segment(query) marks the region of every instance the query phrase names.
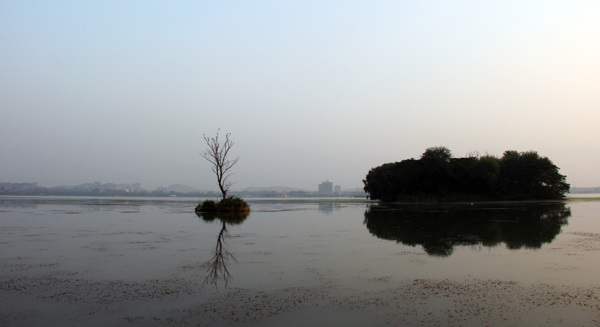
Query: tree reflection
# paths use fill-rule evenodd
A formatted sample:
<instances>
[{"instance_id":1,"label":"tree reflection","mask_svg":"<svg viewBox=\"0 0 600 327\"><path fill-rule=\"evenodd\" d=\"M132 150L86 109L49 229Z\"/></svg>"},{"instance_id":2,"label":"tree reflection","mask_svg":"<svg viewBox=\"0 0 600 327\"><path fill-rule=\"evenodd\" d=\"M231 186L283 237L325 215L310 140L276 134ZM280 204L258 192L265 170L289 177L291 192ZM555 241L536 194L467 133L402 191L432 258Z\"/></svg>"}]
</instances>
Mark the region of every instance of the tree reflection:
<instances>
[{"instance_id":1,"label":"tree reflection","mask_svg":"<svg viewBox=\"0 0 600 327\"><path fill-rule=\"evenodd\" d=\"M397 242L412 246L421 245L428 255L446 257L451 255L455 246L459 245L482 246L494 247L504 243L510 249L519 249L523 248L538 249L545 243L550 243L561 231L561 226L566 224L571 214L570 209L563 203L528 203L526 204L476 204L436 206L435 205L385 206L384 205L372 206L365 211L365 223L370 233L382 239L393 240Z\"/></svg>"},{"instance_id":2,"label":"tree reflection","mask_svg":"<svg viewBox=\"0 0 600 327\"><path fill-rule=\"evenodd\" d=\"M232 225L241 224L248 217L248 213L220 213L216 214L212 213L196 213L203 221L210 222L217 220L221 221L222 226L218 235L213 257L200 266L206 271L206 276L203 285L211 284L217 287L220 280L224 281L224 285L226 288L232 277L227 267L229 260L237 261L233 254L226 249L226 239L230 237L227 228L227 224Z\"/></svg>"}]
</instances>

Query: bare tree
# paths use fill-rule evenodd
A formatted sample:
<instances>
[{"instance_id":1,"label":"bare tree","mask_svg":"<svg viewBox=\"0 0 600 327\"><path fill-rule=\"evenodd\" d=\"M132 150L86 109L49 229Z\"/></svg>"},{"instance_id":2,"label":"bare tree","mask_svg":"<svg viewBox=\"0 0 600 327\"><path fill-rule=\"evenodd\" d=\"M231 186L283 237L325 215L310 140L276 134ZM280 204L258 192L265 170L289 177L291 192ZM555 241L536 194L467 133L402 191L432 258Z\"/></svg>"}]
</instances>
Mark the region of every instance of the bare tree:
<instances>
[{"instance_id":1,"label":"bare tree","mask_svg":"<svg viewBox=\"0 0 600 327\"><path fill-rule=\"evenodd\" d=\"M223 199L226 199L227 193L233 183L229 179L232 167L238 162L239 157L230 160L230 151L234 144L234 143L230 138L230 133L226 133L224 143L219 140L219 129L216 136L212 138L208 137L203 133L203 137L208 147L202 154L203 157L212 164L212 170L216 175L219 187L222 193Z\"/></svg>"}]
</instances>

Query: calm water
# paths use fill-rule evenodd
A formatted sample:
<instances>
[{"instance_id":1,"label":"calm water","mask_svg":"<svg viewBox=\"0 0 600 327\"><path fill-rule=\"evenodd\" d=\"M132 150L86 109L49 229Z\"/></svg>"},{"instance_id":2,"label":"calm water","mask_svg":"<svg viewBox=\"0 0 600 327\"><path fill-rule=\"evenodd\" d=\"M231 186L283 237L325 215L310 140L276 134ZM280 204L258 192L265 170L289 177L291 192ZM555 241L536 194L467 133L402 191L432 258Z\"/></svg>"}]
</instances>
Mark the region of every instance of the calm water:
<instances>
[{"instance_id":1,"label":"calm water","mask_svg":"<svg viewBox=\"0 0 600 327\"><path fill-rule=\"evenodd\" d=\"M569 201L561 203L500 204L469 204L438 206L386 206L362 202L320 202L313 200L251 200L252 212L246 217L200 217L192 212L197 201L186 199L70 198L36 198L0 197L1 274L36 277L51 274L75 276L79 279L104 281L109 280L139 281L178 278L216 284L217 288L252 288L266 291L298 286L317 287L325 280L357 290L372 291L400 281L425 278L460 280L473 278L587 287L600 285L600 201Z\"/></svg>"},{"instance_id":2,"label":"calm water","mask_svg":"<svg viewBox=\"0 0 600 327\"><path fill-rule=\"evenodd\" d=\"M75 271L83 277L141 279L164 278L185 272L184 268L204 263L213 257L224 220L228 236L223 246L233 257L225 264L232 277L229 286L250 287L280 287L314 282L311 271L326 271L330 278L355 285L373 278L400 279L477 277L529 282L560 283L586 285L599 283L600 267L599 243L594 238L600 231L600 201L524 204L487 204L435 206L408 206L390 207L364 203L330 203L326 202L258 200L251 202L251 215L242 218L198 217L192 212L196 201L155 199L73 198L4 198L0 199L2 259L23 258L23 262L50 268Z\"/></svg>"}]
</instances>

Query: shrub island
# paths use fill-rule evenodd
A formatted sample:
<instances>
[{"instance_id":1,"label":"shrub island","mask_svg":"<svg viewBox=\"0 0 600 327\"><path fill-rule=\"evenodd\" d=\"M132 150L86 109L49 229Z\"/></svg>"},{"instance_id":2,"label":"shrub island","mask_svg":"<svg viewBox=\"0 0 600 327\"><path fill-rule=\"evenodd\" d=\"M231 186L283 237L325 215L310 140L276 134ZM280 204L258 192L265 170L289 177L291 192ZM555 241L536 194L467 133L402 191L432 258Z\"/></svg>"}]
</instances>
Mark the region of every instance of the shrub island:
<instances>
[{"instance_id":1,"label":"shrub island","mask_svg":"<svg viewBox=\"0 0 600 327\"><path fill-rule=\"evenodd\" d=\"M211 200L206 200L201 203L195 208L195 212L212 213L246 213L250 211L250 207L246 201L241 198L237 197L228 197L218 202Z\"/></svg>"},{"instance_id":2,"label":"shrub island","mask_svg":"<svg viewBox=\"0 0 600 327\"><path fill-rule=\"evenodd\" d=\"M556 200L563 199L570 187L565 176L559 173L559 168L549 159L540 155L534 151L518 152L513 150L505 151L502 157L495 157L487 154L482 156L474 154L461 158L454 158L448 148L440 146L426 149L420 159L406 159L399 162L387 163L371 169L363 181L365 190L371 199L386 202L425 202L470 201Z\"/></svg>"}]
</instances>

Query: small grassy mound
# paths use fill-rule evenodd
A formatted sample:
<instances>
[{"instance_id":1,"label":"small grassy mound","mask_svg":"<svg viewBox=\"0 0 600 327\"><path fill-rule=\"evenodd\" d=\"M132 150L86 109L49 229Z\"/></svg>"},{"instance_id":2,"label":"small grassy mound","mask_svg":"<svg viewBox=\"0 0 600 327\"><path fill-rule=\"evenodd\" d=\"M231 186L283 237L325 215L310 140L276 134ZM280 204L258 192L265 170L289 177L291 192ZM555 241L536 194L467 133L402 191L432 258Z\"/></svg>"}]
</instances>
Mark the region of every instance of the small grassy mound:
<instances>
[{"instance_id":1,"label":"small grassy mound","mask_svg":"<svg viewBox=\"0 0 600 327\"><path fill-rule=\"evenodd\" d=\"M198 212L216 212L217 210L217 206L216 208L217 203L215 201L209 200L205 200L195 208L195 211Z\"/></svg>"},{"instance_id":2,"label":"small grassy mound","mask_svg":"<svg viewBox=\"0 0 600 327\"><path fill-rule=\"evenodd\" d=\"M245 212L250 210L250 208L246 201L241 198L237 197L231 197L220 201L217 205L217 212Z\"/></svg>"},{"instance_id":3,"label":"small grassy mound","mask_svg":"<svg viewBox=\"0 0 600 327\"><path fill-rule=\"evenodd\" d=\"M205 200L195 208L196 213L197 212L250 212L250 206L242 198L236 197L230 197L217 202L210 200Z\"/></svg>"}]
</instances>

